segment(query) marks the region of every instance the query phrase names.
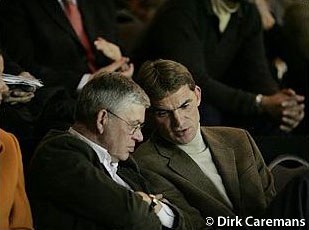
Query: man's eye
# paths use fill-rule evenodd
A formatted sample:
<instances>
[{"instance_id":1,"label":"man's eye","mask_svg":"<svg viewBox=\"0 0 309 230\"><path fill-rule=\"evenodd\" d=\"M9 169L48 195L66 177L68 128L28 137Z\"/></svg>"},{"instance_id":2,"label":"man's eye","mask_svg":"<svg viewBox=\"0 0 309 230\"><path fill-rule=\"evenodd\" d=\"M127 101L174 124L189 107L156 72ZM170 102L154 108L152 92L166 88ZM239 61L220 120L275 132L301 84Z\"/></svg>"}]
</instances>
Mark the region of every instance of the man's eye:
<instances>
[{"instance_id":1,"label":"man's eye","mask_svg":"<svg viewBox=\"0 0 309 230\"><path fill-rule=\"evenodd\" d=\"M168 115L168 112L166 111L157 111L156 110L155 115L160 117L164 117Z\"/></svg>"},{"instance_id":2,"label":"man's eye","mask_svg":"<svg viewBox=\"0 0 309 230\"><path fill-rule=\"evenodd\" d=\"M182 109L186 109L189 108L190 104L188 103L183 104L180 108Z\"/></svg>"}]
</instances>

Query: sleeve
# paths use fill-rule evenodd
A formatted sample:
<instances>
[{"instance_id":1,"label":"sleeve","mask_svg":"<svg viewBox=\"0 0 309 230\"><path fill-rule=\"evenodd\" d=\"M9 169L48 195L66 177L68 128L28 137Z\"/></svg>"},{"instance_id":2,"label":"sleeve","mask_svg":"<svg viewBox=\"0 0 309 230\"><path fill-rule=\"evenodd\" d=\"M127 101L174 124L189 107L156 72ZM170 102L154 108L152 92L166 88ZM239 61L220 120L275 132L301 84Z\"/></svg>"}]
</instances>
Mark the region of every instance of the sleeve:
<instances>
[{"instance_id":1,"label":"sleeve","mask_svg":"<svg viewBox=\"0 0 309 230\"><path fill-rule=\"evenodd\" d=\"M162 207L160 211L157 214L163 226L167 227L168 228L172 228L174 223L175 217L175 215L170 207L166 204L162 202L160 202Z\"/></svg>"},{"instance_id":2,"label":"sleeve","mask_svg":"<svg viewBox=\"0 0 309 230\"><path fill-rule=\"evenodd\" d=\"M271 202L276 195L276 193L274 185L274 179L272 174L269 169L266 165L260 151L256 145L253 139L247 131L246 130L246 134L253 149L253 153L255 158L255 162L260 178L264 193L267 205Z\"/></svg>"},{"instance_id":3,"label":"sleeve","mask_svg":"<svg viewBox=\"0 0 309 230\"><path fill-rule=\"evenodd\" d=\"M16 228L20 228L22 225L24 229L29 229L29 230L33 229L32 224L32 218L30 206L27 195L25 189L25 185L23 168L22 157L19 145L17 139L13 136L12 136L16 147L16 151L18 167L18 178L15 192L14 197L14 202L12 207L12 211L10 217L11 221L12 221L10 226L12 229Z\"/></svg>"},{"instance_id":4,"label":"sleeve","mask_svg":"<svg viewBox=\"0 0 309 230\"><path fill-rule=\"evenodd\" d=\"M14 62L5 54L3 54L4 64L4 73L13 74L13 75L17 75L24 71L18 64Z\"/></svg>"},{"instance_id":5,"label":"sleeve","mask_svg":"<svg viewBox=\"0 0 309 230\"><path fill-rule=\"evenodd\" d=\"M91 220L99 225L106 226L111 229L119 229L126 228L143 230L145 225L149 229L161 229L161 225L159 220L155 213L150 210L148 204L143 201L141 197L114 182L110 177L106 175L105 171L93 163L92 149L80 141L64 138L63 140L53 141L43 143L38 149L32 163L30 171L29 186L33 199L40 197L59 205L63 208Z\"/></svg>"},{"instance_id":6,"label":"sleeve","mask_svg":"<svg viewBox=\"0 0 309 230\"><path fill-rule=\"evenodd\" d=\"M29 202L26 194L25 187L23 169L22 161L22 157L20 149L19 144L16 138L13 134L5 132L4 130L0 129L0 191L0 201L1 205L0 212L0 229L20 229L31 230L33 229L31 212Z\"/></svg>"},{"instance_id":7,"label":"sleeve","mask_svg":"<svg viewBox=\"0 0 309 230\"><path fill-rule=\"evenodd\" d=\"M149 181L151 187L154 194L163 194L163 198L168 199L168 205L173 211L175 215L174 224L173 228L178 230L182 229L191 230L206 229L205 221L202 217L199 211L191 206L186 200L182 194L174 185L158 174L143 167L141 170L142 175Z\"/></svg>"},{"instance_id":8,"label":"sleeve","mask_svg":"<svg viewBox=\"0 0 309 230\"><path fill-rule=\"evenodd\" d=\"M241 23L242 33L242 40L241 49L239 49L237 56L236 68L240 70L239 74L240 74L243 81L242 85L245 85L248 90L256 94L261 93L261 94L270 95L278 91L279 87L277 83L271 74L266 57L263 34L263 30L260 16L254 4L248 4L244 11L244 19Z\"/></svg>"}]
</instances>

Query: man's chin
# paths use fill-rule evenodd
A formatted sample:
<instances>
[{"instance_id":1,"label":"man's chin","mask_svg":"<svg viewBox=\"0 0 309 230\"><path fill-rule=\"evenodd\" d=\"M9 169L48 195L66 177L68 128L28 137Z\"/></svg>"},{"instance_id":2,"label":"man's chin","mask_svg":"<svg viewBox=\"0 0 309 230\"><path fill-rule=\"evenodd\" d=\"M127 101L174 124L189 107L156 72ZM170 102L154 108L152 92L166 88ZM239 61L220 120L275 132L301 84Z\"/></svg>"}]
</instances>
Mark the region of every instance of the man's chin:
<instances>
[{"instance_id":1,"label":"man's chin","mask_svg":"<svg viewBox=\"0 0 309 230\"><path fill-rule=\"evenodd\" d=\"M130 155L130 154L134 153L135 148L134 147L130 147L128 150L128 154Z\"/></svg>"},{"instance_id":2,"label":"man's chin","mask_svg":"<svg viewBox=\"0 0 309 230\"><path fill-rule=\"evenodd\" d=\"M181 145L190 143L193 139L192 137L188 136L184 136L180 137L174 137L172 141L170 138L170 142L175 143L173 144Z\"/></svg>"}]
</instances>

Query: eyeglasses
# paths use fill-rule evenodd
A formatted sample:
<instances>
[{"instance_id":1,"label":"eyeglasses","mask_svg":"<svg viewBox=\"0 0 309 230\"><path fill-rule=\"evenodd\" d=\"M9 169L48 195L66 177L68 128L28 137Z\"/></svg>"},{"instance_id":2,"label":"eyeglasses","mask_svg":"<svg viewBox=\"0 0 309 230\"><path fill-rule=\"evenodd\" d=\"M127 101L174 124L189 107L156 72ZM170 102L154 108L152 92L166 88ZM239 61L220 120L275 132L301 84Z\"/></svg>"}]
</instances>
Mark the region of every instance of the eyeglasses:
<instances>
[{"instance_id":1,"label":"eyeglasses","mask_svg":"<svg viewBox=\"0 0 309 230\"><path fill-rule=\"evenodd\" d=\"M134 125L130 123L124 119L114 113L107 109L106 110L106 111L114 116L124 122L129 126L132 128L131 132L128 134L133 135L138 131L136 130L141 130L144 126L146 124L142 123L141 123Z\"/></svg>"}]
</instances>

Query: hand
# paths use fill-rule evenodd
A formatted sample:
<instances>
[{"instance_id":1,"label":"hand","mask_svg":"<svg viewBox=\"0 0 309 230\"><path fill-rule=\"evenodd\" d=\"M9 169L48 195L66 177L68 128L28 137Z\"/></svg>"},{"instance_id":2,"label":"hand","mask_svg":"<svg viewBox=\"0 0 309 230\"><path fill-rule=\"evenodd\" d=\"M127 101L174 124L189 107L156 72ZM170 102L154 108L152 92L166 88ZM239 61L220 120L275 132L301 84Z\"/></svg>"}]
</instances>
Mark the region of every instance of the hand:
<instances>
[{"instance_id":1,"label":"hand","mask_svg":"<svg viewBox=\"0 0 309 230\"><path fill-rule=\"evenodd\" d=\"M133 63L129 63L128 65L127 63L122 66L121 67L120 71L122 75L128 78L132 78L134 71L134 67Z\"/></svg>"},{"instance_id":2,"label":"hand","mask_svg":"<svg viewBox=\"0 0 309 230\"><path fill-rule=\"evenodd\" d=\"M90 81L90 80L104 72L111 72L118 71L122 73L125 77L130 77L132 76L134 71L134 67L132 63L128 64L129 60L130 59L126 57L122 57L122 58L114 62L107 66L101 68L94 73L94 74L89 77L88 81Z\"/></svg>"},{"instance_id":3,"label":"hand","mask_svg":"<svg viewBox=\"0 0 309 230\"><path fill-rule=\"evenodd\" d=\"M290 100L285 102L283 102L282 106L284 107L282 119L282 122L280 126L280 129L286 132L289 132L296 128L303 119L305 114L304 109L305 107L303 103L305 98L303 96L297 95L294 91L290 89L287 89L283 91L288 94L293 97L294 97L294 100Z\"/></svg>"},{"instance_id":4,"label":"hand","mask_svg":"<svg viewBox=\"0 0 309 230\"><path fill-rule=\"evenodd\" d=\"M303 119L305 114L304 109L304 104L297 104L295 105L285 109L283 112L282 122L280 126L280 128L282 131L289 132L296 128Z\"/></svg>"},{"instance_id":5,"label":"hand","mask_svg":"<svg viewBox=\"0 0 309 230\"><path fill-rule=\"evenodd\" d=\"M143 198L144 201L148 203L148 205L150 205L152 200L151 199L148 195L148 194L145 193L140 191L136 191L135 193L139 195Z\"/></svg>"},{"instance_id":6,"label":"hand","mask_svg":"<svg viewBox=\"0 0 309 230\"><path fill-rule=\"evenodd\" d=\"M277 120L280 124L280 129L286 132L290 132L293 129L298 126L298 125L304 117L304 105L303 103L305 98L301 95L297 95L292 89L284 89L279 92L273 95L269 96L263 96L261 104L262 110L270 115L273 119Z\"/></svg>"},{"instance_id":7,"label":"hand","mask_svg":"<svg viewBox=\"0 0 309 230\"><path fill-rule=\"evenodd\" d=\"M261 15L262 23L263 27L265 30L269 30L274 26L275 22L275 20L271 13L267 11L268 12L263 12Z\"/></svg>"},{"instance_id":8,"label":"hand","mask_svg":"<svg viewBox=\"0 0 309 230\"><path fill-rule=\"evenodd\" d=\"M153 197L157 199L159 201L163 199L163 195L161 194L154 195L150 194L148 195L145 193L140 191L136 191L135 193L141 196L142 196L143 200L149 204L147 205L150 205L152 201ZM162 206L160 202L158 202L158 204L153 208L155 209L153 209L155 213L157 213L161 210Z\"/></svg>"},{"instance_id":9,"label":"hand","mask_svg":"<svg viewBox=\"0 0 309 230\"><path fill-rule=\"evenodd\" d=\"M36 78L28 72L24 71L25 72L21 72L19 75L19 76L23 76L24 78L32 80L36 80Z\"/></svg>"},{"instance_id":10,"label":"hand","mask_svg":"<svg viewBox=\"0 0 309 230\"><path fill-rule=\"evenodd\" d=\"M19 103L26 103L30 101L34 97L34 93L32 92L22 91L24 90L19 89L15 88L17 89L10 90L8 95L4 98L4 102L9 103L12 105Z\"/></svg>"},{"instance_id":11,"label":"hand","mask_svg":"<svg viewBox=\"0 0 309 230\"><path fill-rule=\"evenodd\" d=\"M162 205L160 201L162 201L163 197L163 196L162 194L158 194L154 195L153 194L149 194L149 196L151 199L155 199L157 200L157 204L153 207L153 209L156 214L159 213L162 207Z\"/></svg>"},{"instance_id":12,"label":"hand","mask_svg":"<svg viewBox=\"0 0 309 230\"><path fill-rule=\"evenodd\" d=\"M284 62L281 58L277 57L273 60L273 63L277 71L277 77L279 80L283 80L282 79L284 75L288 70L288 66L287 66L286 62Z\"/></svg>"},{"instance_id":13,"label":"hand","mask_svg":"<svg viewBox=\"0 0 309 230\"><path fill-rule=\"evenodd\" d=\"M98 37L94 44L97 49L98 50L102 51L103 54L107 57L111 59L116 61L120 59L122 56L120 49L118 46L100 37Z\"/></svg>"},{"instance_id":14,"label":"hand","mask_svg":"<svg viewBox=\"0 0 309 230\"><path fill-rule=\"evenodd\" d=\"M3 80L1 74L0 76L0 105L1 103L3 98L7 97L9 94L9 89L5 82Z\"/></svg>"},{"instance_id":15,"label":"hand","mask_svg":"<svg viewBox=\"0 0 309 230\"><path fill-rule=\"evenodd\" d=\"M32 80L36 80L36 78L28 72L22 72L18 75L21 76L27 79ZM23 91L30 92L34 92L36 91L36 87L30 86L23 86L22 89Z\"/></svg>"},{"instance_id":16,"label":"hand","mask_svg":"<svg viewBox=\"0 0 309 230\"><path fill-rule=\"evenodd\" d=\"M273 17L268 4L265 0L255 0L256 5L258 10L259 11L262 23L264 29L267 30L271 29L274 25L275 24L275 20L274 17Z\"/></svg>"}]
</instances>

